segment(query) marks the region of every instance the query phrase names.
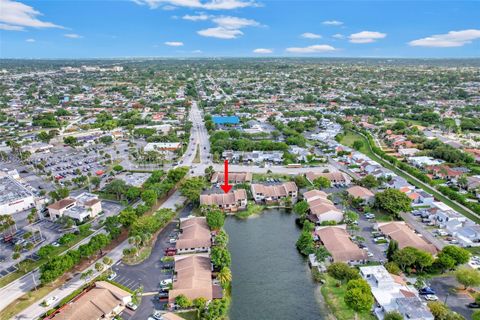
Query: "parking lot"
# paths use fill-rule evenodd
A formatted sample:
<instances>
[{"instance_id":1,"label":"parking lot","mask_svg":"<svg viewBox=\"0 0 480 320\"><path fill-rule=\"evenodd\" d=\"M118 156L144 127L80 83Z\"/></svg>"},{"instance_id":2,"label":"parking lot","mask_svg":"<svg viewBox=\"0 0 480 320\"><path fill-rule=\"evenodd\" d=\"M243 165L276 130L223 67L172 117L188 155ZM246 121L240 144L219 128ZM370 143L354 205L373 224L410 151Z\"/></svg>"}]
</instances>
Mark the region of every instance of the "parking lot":
<instances>
[{"instance_id":1,"label":"parking lot","mask_svg":"<svg viewBox=\"0 0 480 320\"><path fill-rule=\"evenodd\" d=\"M363 213L358 213L359 215L358 226L359 230L352 233L364 239L364 241L360 241L360 246L365 246L365 250L369 253L369 260L374 261L386 261L385 251L387 247L387 244L377 244L375 240L376 238L372 233L374 230L373 226L376 220L371 219L367 219Z\"/></svg>"},{"instance_id":2,"label":"parking lot","mask_svg":"<svg viewBox=\"0 0 480 320\"><path fill-rule=\"evenodd\" d=\"M440 301L444 302L454 311L462 315L467 319L472 319L472 314L475 309L471 309L466 306L474 300L468 295L462 292L458 292L455 288L461 287L456 280L454 276L449 276L445 277L435 277L430 280L430 287L434 290Z\"/></svg>"}]
</instances>

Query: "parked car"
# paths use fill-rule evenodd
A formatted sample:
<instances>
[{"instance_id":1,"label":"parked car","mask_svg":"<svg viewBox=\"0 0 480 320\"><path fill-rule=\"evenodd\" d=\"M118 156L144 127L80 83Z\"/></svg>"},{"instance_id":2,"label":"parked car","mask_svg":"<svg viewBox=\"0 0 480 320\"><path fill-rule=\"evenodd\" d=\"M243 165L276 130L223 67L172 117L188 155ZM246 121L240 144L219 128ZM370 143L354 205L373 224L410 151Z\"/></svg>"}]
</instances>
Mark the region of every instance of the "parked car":
<instances>
[{"instance_id":1,"label":"parked car","mask_svg":"<svg viewBox=\"0 0 480 320\"><path fill-rule=\"evenodd\" d=\"M138 306L132 302L130 302L126 304L126 307L131 310L133 311L137 310Z\"/></svg>"},{"instance_id":2,"label":"parked car","mask_svg":"<svg viewBox=\"0 0 480 320\"><path fill-rule=\"evenodd\" d=\"M153 318L157 320L163 320L162 313L159 311L155 311L153 315Z\"/></svg>"},{"instance_id":3,"label":"parked car","mask_svg":"<svg viewBox=\"0 0 480 320\"><path fill-rule=\"evenodd\" d=\"M173 269L174 265L173 263L163 263L162 265L162 269L169 270L169 269Z\"/></svg>"},{"instance_id":4,"label":"parked car","mask_svg":"<svg viewBox=\"0 0 480 320\"><path fill-rule=\"evenodd\" d=\"M167 286L173 283L173 280L171 279L164 279L166 280L162 280L160 283L160 284L162 287Z\"/></svg>"},{"instance_id":5,"label":"parked car","mask_svg":"<svg viewBox=\"0 0 480 320\"><path fill-rule=\"evenodd\" d=\"M117 276L116 272L112 272L108 277L107 279L111 281Z\"/></svg>"},{"instance_id":6,"label":"parked car","mask_svg":"<svg viewBox=\"0 0 480 320\"><path fill-rule=\"evenodd\" d=\"M53 296L43 301L43 305L47 307L52 305L54 302L58 300L58 297L57 296Z\"/></svg>"},{"instance_id":7,"label":"parked car","mask_svg":"<svg viewBox=\"0 0 480 320\"><path fill-rule=\"evenodd\" d=\"M480 308L480 304L476 303L477 302L474 302L467 304L467 307L470 308Z\"/></svg>"},{"instance_id":8,"label":"parked car","mask_svg":"<svg viewBox=\"0 0 480 320\"><path fill-rule=\"evenodd\" d=\"M178 240L174 238L170 238L169 241L170 244L175 244L177 241Z\"/></svg>"},{"instance_id":9,"label":"parked car","mask_svg":"<svg viewBox=\"0 0 480 320\"><path fill-rule=\"evenodd\" d=\"M419 293L421 295L435 295L436 292L432 289L429 287L425 287L421 289L420 288Z\"/></svg>"},{"instance_id":10,"label":"parked car","mask_svg":"<svg viewBox=\"0 0 480 320\"><path fill-rule=\"evenodd\" d=\"M436 295L428 294L424 296L424 299L428 301L437 301L438 299L438 297Z\"/></svg>"},{"instance_id":11,"label":"parked car","mask_svg":"<svg viewBox=\"0 0 480 320\"><path fill-rule=\"evenodd\" d=\"M168 298L169 294L167 290L166 292L164 291L160 291L158 295L159 299L163 299Z\"/></svg>"}]
</instances>

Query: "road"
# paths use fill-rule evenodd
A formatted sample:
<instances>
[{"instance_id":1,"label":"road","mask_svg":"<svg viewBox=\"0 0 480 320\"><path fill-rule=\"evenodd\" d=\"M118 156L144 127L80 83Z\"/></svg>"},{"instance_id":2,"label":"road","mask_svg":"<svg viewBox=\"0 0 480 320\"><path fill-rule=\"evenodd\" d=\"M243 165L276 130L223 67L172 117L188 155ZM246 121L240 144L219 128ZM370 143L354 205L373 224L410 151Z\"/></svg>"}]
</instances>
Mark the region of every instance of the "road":
<instances>
[{"instance_id":1,"label":"road","mask_svg":"<svg viewBox=\"0 0 480 320\"><path fill-rule=\"evenodd\" d=\"M58 297L58 301L59 301L73 292L85 284L85 280L80 280L80 274L73 278L61 287L49 293L42 301L54 296ZM46 307L39 306L41 301L38 301L14 317L14 319L35 319L39 317L54 306ZM183 204L186 199L177 191L168 198L160 207L163 208L175 209ZM107 256L113 260L113 264L116 264L123 256L123 250L130 246L127 239L125 241L111 251ZM101 262L103 258L91 264L84 272L91 269L94 271L93 278L99 275L94 266L96 262ZM174 224L173 222L166 226L166 229L173 228ZM150 277L150 282L152 274L145 274L145 276ZM159 269L157 269L155 273L159 273Z\"/></svg>"},{"instance_id":2,"label":"road","mask_svg":"<svg viewBox=\"0 0 480 320\"><path fill-rule=\"evenodd\" d=\"M26 293L34 289L36 285L40 284L40 276L39 267L18 279L14 281L0 289L0 310L3 310L7 306L18 298L22 296ZM69 250L75 249L81 245L86 243L95 235L101 233L105 233L104 229L99 229L91 235L81 241L71 248ZM61 254L65 254L68 250L66 250Z\"/></svg>"}]
</instances>

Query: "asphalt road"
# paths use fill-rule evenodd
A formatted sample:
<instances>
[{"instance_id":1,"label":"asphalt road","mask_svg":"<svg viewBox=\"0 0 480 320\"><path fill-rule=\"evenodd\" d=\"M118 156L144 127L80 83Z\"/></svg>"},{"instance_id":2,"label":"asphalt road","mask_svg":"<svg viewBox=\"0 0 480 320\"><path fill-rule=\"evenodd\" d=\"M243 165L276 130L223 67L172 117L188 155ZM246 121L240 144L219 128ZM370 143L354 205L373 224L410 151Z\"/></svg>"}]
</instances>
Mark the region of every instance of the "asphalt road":
<instances>
[{"instance_id":1,"label":"asphalt road","mask_svg":"<svg viewBox=\"0 0 480 320\"><path fill-rule=\"evenodd\" d=\"M159 290L159 282L172 276L171 274L162 272L160 259L164 256L164 250L172 245L168 242L170 234L176 229L178 220L174 220L167 225L158 235L155 245L149 258L140 264L136 265L126 265L120 262L112 267L117 274L115 281L134 290L142 286L144 295L140 305L134 313L128 310L126 318L133 319L146 319L152 314L154 310L162 310L162 305L156 296ZM179 217L186 217L191 213L192 207L189 205L182 210Z\"/></svg>"},{"instance_id":2,"label":"asphalt road","mask_svg":"<svg viewBox=\"0 0 480 320\"><path fill-rule=\"evenodd\" d=\"M474 300L468 295L463 293L458 293L456 290L457 287L461 287L453 276L448 276L446 277L439 277L433 278L429 280L431 288L435 290L436 294L441 302L445 302L454 311L462 315L467 319L472 319L472 314L475 309L469 309L466 305Z\"/></svg>"}]
</instances>

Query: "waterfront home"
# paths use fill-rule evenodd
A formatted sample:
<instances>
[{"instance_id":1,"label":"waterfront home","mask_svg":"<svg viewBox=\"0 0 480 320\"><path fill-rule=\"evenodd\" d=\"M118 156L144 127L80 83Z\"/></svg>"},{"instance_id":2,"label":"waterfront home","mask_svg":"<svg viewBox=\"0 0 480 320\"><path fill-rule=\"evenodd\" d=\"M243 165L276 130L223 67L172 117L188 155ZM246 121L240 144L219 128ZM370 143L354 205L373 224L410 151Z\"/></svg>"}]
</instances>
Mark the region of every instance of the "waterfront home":
<instances>
[{"instance_id":1,"label":"waterfront home","mask_svg":"<svg viewBox=\"0 0 480 320\"><path fill-rule=\"evenodd\" d=\"M183 295L190 300L193 300L199 298L203 298L209 301L215 298L222 298L222 289L218 285L214 285L212 279L212 264L208 254L194 254L196 255L175 256L174 279L171 290L169 291L168 302L174 304L176 296Z\"/></svg>"},{"instance_id":2,"label":"waterfront home","mask_svg":"<svg viewBox=\"0 0 480 320\"><path fill-rule=\"evenodd\" d=\"M252 179L252 173L250 172L229 172L228 175L228 184L233 185L241 183L251 183ZM223 172L216 172L212 175L211 182L211 183L215 184L216 183L223 184L225 181L225 176Z\"/></svg>"},{"instance_id":3,"label":"waterfront home","mask_svg":"<svg viewBox=\"0 0 480 320\"><path fill-rule=\"evenodd\" d=\"M334 226L316 227L315 232L316 235L331 255L331 259L335 262L344 262L351 265L362 264L367 260L367 253L350 240L350 236L346 230L346 225L338 225Z\"/></svg>"},{"instance_id":4,"label":"waterfront home","mask_svg":"<svg viewBox=\"0 0 480 320\"><path fill-rule=\"evenodd\" d=\"M381 231L384 235L390 239L397 241L400 249L407 247L413 247L430 253L434 255L437 253L437 249L431 244L415 233L405 222L401 221L395 221L393 222L382 222L376 224L375 228Z\"/></svg>"},{"instance_id":5,"label":"waterfront home","mask_svg":"<svg viewBox=\"0 0 480 320\"><path fill-rule=\"evenodd\" d=\"M335 221L337 224L343 220L343 212L335 207L333 203L327 198L328 195L324 192L317 190L312 190L304 193L303 196L309 207L309 212L308 219L316 224L320 224L326 221Z\"/></svg>"},{"instance_id":6,"label":"waterfront home","mask_svg":"<svg viewBox=\"0 0 480 320\"><path fill-rule=\"evenodd\" d=\"M351 197L355 199L361 199L363 204L371 204L375 201L375 196L373 192L366 188L359 186L354 186L347 189L346 190L347 194Z\"/></svg>"},{"instance_id":7,"label":"waterfront home","mask_svg":"<svg viewBox=\"0 0 480 320\"><path fill-rule=\"evenodd\" d=\"M187 253L204 252L209 252L211 247L211 233L207 223L205 217L200 217L188 216L190 217L180 219L180 228L181 232L177 241L176 246L177 254Z\"/></svg>"},{"instance_id":8,"label":"waterfront home","mask_svg":"<svg viewBox=\"0 0 480 320\"><path fill-rule=\"evenodd\" d=\"M224 193L216 194L206 194L200 195L200 206L212 206L217 207L226 212L234 212L246 209L247 203L247 194L245 189L238 189L232 191L228 193Z\"/></svg>"},{"instance_id":9,"label":"waterfront home","mask_svg":"<svg viewBox=\"0 0 480 320\"><path fill-rule=\"evenodd\" d=\"M375 304L373 310L374 315L380 320L384 318L385 313L397 310L407 319L411 319L411 316L416 319L420 319L416 315L423 315L427 317L424 319L431 319L431 314L424 313L429 311L424 304L417 306L416 301L412 304L416 306L416 313L413 313L408 309L404 307L404 299L414 299L421 302L418 297L416 289L408 285L400 276L394 275L389 273L384 266L379 265L377 266L368 266L360 267L360 274L363 279L367 281L371 288L371 292L375 300Z\"/></svg>"},{"instance_id":10,"label":"waterfront home","mask_svg":"<svg viewBox=\"0 0 480 320\"><path fill-rule=\"evenodd\" d=\"M255 184L251 184L251 191L254 198L257 203L274 203L290 198L292 201L292 203L295 203L298 196L298 188L294 182L283 182L285 183L273 185Z\"/></svg>"},{"instance_id":11,"label":"waterfront home","mask_svg":"<svg viewBox=\"0 0 480 320\"><path fill-rule=\"evenodd\" d=\"M127 303L131 302L132 298L130 293L112 284L105 281L97 281L93 286L86 289L74 298L73 298L71 302L60 308L46 319L63 320L68 320L72 319L79 320L88 320L113 319L124 310Z\"/></svg>"},{"instance_id":12,"label":"waterfront home","mask_svg":"<svg viewBox=\"0 0 480 320\"><path fill-rule=\"evenodd\" d=\"M326 172L322 173L308 172L305 175L306 178L312 185L314 180L320 177L324 177L328 179L332 184L341 186L345 186L349 184L350 180L348 176L339 171L334 171L336 172Z\"/></svg>"}]
</instances>

